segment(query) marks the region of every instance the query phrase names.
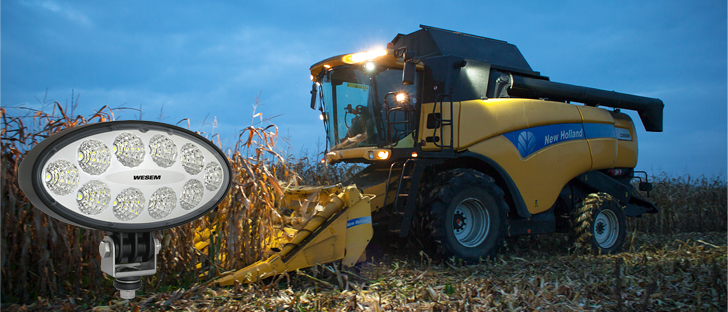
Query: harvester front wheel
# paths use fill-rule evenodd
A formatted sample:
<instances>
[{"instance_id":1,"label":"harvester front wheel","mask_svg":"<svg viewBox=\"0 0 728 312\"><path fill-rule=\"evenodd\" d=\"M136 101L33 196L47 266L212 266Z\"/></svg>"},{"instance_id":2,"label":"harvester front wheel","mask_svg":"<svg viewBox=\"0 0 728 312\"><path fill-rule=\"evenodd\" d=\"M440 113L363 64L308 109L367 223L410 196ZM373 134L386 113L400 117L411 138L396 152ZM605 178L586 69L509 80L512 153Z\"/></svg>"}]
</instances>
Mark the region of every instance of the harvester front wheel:
<instances>
[{"instance_id":1,"label":"harvester front wheel","mask_svg":"<svg viewBox=\"0 0 728 312\"><path fill-rule=\"evenodd\" d=\"M575 241L576 247L591 251L595 254L614 254L620 251L626 236L626 225L625 216L622 207L611 195L604 193L594 193L588 195L577 207L572 216L572 235Z\"/></svg>"},{"instance_id":2,"label":"harvester front wheel","mask_svg":"<svg viewBox=\"0 0 728 312\"><path fill-rule=\"evenodd\" d=\"M469 169L454 169L440 173L434 180L437 184L429 184L429 190L425 189L424 210L432 240L436 243L439 253L446 257L453 257L462 259L469 262L476 262L482 259L494 256L503 243L503 234L505 227L505 219L508 209L503 197L503 191L497 186L492 178L480 172Z\"/></svg>"}]
</instances>

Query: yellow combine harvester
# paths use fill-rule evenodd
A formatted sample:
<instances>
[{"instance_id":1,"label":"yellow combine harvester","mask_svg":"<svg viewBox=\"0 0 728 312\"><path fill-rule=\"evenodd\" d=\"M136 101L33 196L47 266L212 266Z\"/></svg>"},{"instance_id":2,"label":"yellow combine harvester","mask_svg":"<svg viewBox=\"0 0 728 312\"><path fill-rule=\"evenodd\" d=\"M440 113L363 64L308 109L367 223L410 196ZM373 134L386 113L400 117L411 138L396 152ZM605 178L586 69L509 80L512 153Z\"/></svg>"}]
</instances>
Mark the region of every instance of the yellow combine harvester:
<instances>
[{"instance_id":1,"label":"yellow combine harvester","mask_svg":"<svg viewBox=\"0 0 728 312\"><path fill-rule=\"evenodd\" d=\"M313 83L311 108L321 110L330 149L326 154L326 162L368 163L367 167L343 187L297 189L289 193L289 202L305 202L313 192L322 192L318 213L291 241L282 237L276 254L220 280L221 285L251 281L313 265L343 259L343 265L350 266L362 258L374 229L406 237L410 232L435 245L443 256L473 261L494 255L508 236L570 231L578 242L598 253L618 253L625 239L625 216L639 217L644 213L656 213L657 209L632 187L638 155L637 133L632 119L619 109L636 110L646 130L661 132L663 103L657 99L553 82L532 69L515 46L506 42L422 25L420 30L406 35L398 34L386 49L331 57L310 67ZM651 184L640 179L639 189L649 192Z\"/></svg>"}]
</instances>

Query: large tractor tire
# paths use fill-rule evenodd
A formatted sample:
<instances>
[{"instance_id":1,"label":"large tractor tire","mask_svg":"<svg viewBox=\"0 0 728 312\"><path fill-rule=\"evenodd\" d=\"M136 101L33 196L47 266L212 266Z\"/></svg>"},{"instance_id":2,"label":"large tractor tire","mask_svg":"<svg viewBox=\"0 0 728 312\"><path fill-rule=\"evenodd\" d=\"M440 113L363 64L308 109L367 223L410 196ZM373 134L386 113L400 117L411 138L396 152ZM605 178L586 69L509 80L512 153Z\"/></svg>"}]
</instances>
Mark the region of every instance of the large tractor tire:
<instances>
[{"instance_id":1,"label":"large tractor tire","mask_svg":"<svg viewBox=\"0 0 728 312\"><path fill-rule=\"evenodd\" d=\"M508 208L503 198L504 194L492 178L480 172L470 169L454 169L443 172L425 182L419 197L421 231L420 236L435 243L438 253L447 258L453 257L462 259L468 262L474 262L494 256L499 248L503 246L506 217Z\"/></svg>"},{"instance_id":2,"label":"large tractor tire","mask_svg":"<svg viewBox=\"0 0 728 312\"><path fill-rule=\"evenodd\" d=\"M622 208L618 201L608 194L604 193L594 193L588 195L577 207L572 215L572 236L575 242L576 247L586 251L590 251L595 254L614 254L619 252L625 240L626 234L626 225L625 216Z\"/></svg>"}]
</instances>

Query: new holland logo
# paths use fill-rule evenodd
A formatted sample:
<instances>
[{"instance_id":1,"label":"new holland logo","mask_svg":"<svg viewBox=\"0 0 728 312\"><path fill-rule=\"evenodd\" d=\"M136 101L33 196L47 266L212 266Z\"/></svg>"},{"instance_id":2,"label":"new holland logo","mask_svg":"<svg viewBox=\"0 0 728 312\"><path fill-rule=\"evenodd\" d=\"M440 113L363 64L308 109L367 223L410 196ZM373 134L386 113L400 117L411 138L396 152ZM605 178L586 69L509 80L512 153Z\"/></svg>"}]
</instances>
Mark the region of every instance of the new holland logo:
<instances>
[{"instance_id":1,"label":"new holland logo","mask_svg":"<svg viewBox=\"0 0 728 312\"><path fill-rule=\"evenodd\" d=\"M133 180L159 180L161 179L161 175L134 175L133 178Z\"/></svg>"},{"instance_id":2,"label":"new holland logo","mask_svg":"<svg viewBox=\"0 0 728 312\"><path fill-rule=\"evenodd\" d=\"M528 155L534 152L535 144L536 146L536 141L532 132L528 131L522 131L518 137L517 149L518 149L522 156Z\"/></svg>"}]
</instances>

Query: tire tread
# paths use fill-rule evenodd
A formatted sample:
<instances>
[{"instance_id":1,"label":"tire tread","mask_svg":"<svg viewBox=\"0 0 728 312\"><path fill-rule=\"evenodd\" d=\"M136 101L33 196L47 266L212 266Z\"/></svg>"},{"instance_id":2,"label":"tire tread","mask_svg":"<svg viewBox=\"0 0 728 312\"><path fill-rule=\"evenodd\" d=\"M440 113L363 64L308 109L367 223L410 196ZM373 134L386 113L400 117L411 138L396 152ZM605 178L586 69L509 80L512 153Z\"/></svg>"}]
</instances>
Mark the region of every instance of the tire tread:
<instances>
[{"instance_id":1,"label":"tire tread","mask_svg":"<svg viewBox=\"0 0 728 312\"><path fill-rule=\"evenodd\" d=\"M473 169L458 168L441 172L424 183L418 199L419 215L420 220L418 225L422 236L428 236L437 246L437 253L445 257L455 256L455 252L445 241L445 218L442 217L458 190L473 186L481 187L493 196L501 211L500 216L501 230L497 239L502 243L506 227L505 218L509 209L503 198L504 194L501 188L496 185L493 178ZM494 248L489 254L483 255L483 257L493 257L498 248ZM463 259L471 261L477 261L477 259Z\"/></svg>"}]
</instances>

